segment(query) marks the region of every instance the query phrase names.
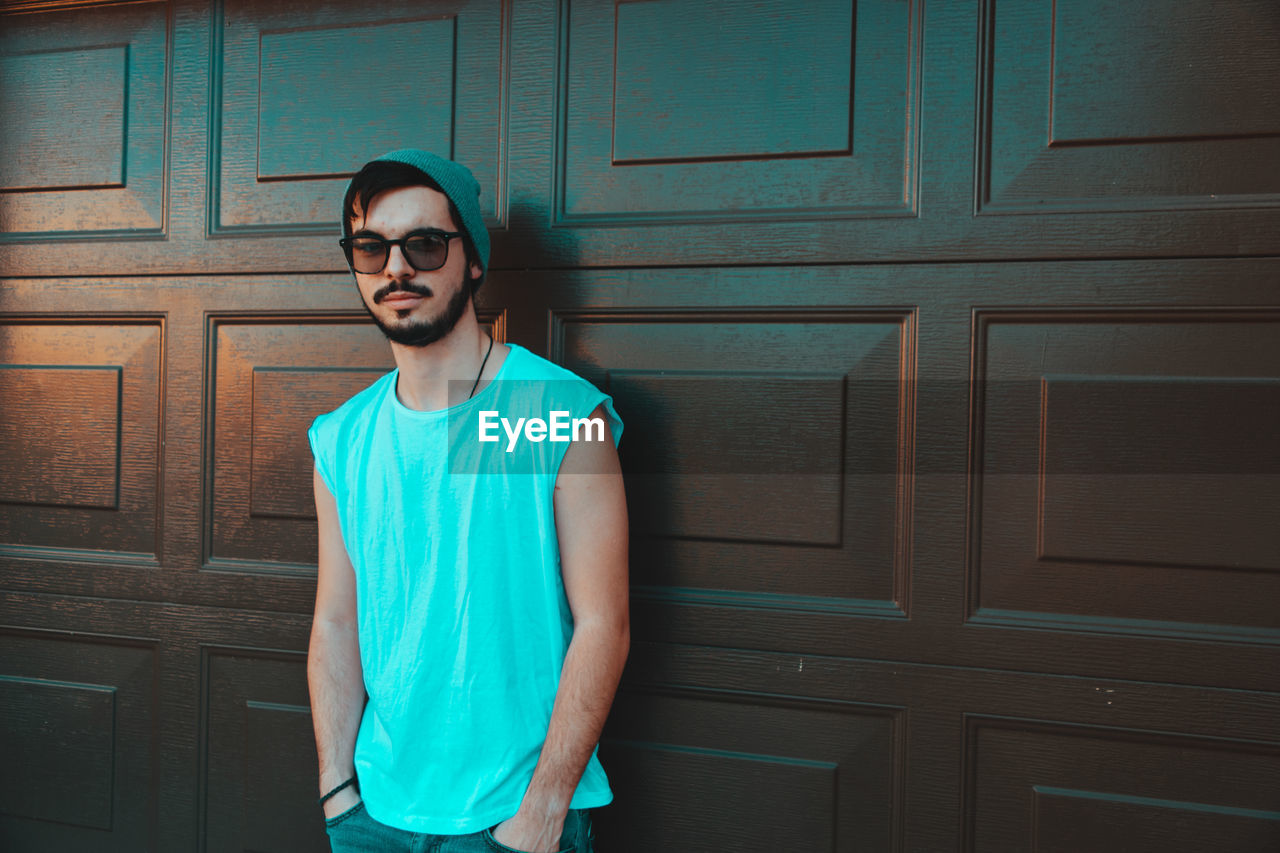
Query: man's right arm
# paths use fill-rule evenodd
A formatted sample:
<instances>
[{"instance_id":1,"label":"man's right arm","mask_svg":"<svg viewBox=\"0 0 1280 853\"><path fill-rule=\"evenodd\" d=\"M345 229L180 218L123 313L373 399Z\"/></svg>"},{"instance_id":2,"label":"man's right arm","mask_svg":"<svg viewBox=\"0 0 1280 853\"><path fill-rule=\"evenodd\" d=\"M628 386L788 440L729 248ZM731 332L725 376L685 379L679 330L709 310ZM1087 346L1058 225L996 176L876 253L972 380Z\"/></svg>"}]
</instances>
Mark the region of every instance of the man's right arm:
<instances>
[{"instance_id":1,"label":"man's right arm","mask_svg":"<svg viewBox=\"0 0 1280 853\"><path fill-rule=\"evenodd\" d=\"M315 470L313 478L319 530L319 552L316 602L308 656L308 678L312 713L319 764L319 790L322 795L354 775L354 746L365 701L365 692L359 650L356 603L355 574L342 537L335 500L319 473ZM338 815L361 801L356 788L351 785L323 804L326 818Z\"/></svg>"}]
</instances>

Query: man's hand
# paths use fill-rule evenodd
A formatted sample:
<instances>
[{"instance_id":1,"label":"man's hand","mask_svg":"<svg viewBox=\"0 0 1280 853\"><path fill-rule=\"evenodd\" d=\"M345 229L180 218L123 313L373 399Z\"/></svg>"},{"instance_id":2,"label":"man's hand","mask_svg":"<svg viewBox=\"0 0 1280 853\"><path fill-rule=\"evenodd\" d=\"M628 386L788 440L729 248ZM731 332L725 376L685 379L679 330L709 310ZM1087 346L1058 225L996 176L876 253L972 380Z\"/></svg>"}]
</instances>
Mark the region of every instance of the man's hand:
<instances>
[{"instance_id":1,"label":"man's hand","mask_svg":"<svg viewBox=\"0 0 1280 853\"><path fill-rule=\"evenodd\" d=\"M564 590L575 624L565 657L548 730L534 773L516 814L493 829L494 840L521 853L558 853L565 818L585 768L600 737L629 649L628 564L628 525L622 476L613 442L576 441L568 448L556 478L554 504ZM591 415L607 421L607 412L603 403Z\"/></svg>"},{"instance_id":2,"label":"man's hand","mask_svg":"<svg viewBox=\"0 0 1280 853\"><path fill-rule=\"evenodd\" d=\"M336 503L317 469L313 476L319 534L316 602L307 665L312 715L320 770L318 786L321 796L354 774L354 745L361 719L365 696L358 638L355 577L342 537ZM326 819L336 816L360 802L357 788L348 786L322 805Z\"/></svg>"},{"instance_id":3,"label":"man's hand","mask_svg":"<svg viewBox=\"0 0 1280 853\"><path fill-rule=\"evenodd\" d=\"M324 816L326 820L336 817L360 803L362 798L355 787L349 787L341 791L325 802L323 806Z\"/></svg>"},{"instance_id":4,"label":"man's hand","mask_svg":"<svg viewBox=\"0 0 1280 853\"><path fill-rule=\"evenodd\" d=\"M564 813L557 819L552 816L537 818L530 816L519 810L515 815L499 824L493 831L494 839L505 846L524 853L557 853L560 849L560 839L563 832Z\"/></svg>"}]
</instances>

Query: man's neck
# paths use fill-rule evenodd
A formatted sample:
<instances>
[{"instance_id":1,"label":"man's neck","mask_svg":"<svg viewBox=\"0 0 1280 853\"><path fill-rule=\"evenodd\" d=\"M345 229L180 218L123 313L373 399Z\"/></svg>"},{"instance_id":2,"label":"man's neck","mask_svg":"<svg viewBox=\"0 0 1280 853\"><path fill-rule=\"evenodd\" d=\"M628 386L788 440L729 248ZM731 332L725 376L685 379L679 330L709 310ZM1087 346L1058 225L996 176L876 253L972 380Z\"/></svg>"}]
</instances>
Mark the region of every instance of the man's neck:
<instances>
[{"instance_id":1,"label":"man's neck","mask_svg":"<svg viewBox=\"0 0 1280 853\"><path fill-rule=\"evenodd\" d=\"M438 341L423 347L414 347L393 343L391 347L399 372L396 391L398 398L409 408L420 411L435 411L459 404L467 400L484 359L490 341L478 325L473 309L469 307L451 331Z\"/></svg>"}]
</instances>

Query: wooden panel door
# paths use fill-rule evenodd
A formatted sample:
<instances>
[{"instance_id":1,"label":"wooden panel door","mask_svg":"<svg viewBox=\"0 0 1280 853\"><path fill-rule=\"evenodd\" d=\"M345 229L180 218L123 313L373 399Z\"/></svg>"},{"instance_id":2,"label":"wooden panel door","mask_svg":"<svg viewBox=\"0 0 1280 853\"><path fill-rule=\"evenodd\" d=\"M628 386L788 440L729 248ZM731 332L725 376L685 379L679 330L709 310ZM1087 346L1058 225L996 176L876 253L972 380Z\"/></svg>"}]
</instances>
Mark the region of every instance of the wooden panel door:
<instances>
[{"instance_id":1,"label":"wooden panel door","mask_svg":"<svg viewBox=\"0 0 1280 853\"><path fill-rule=\"evenodd\" d=\"M632 515L633 652L599 751L617 798L596 813L599 851L1256 851L1280 848L1280 512L1279 133L1280 19L1271 0L1225 4L1023 0L768 2L761 0L398 0L372 7L326 0L91 3L0 1L0 749L12 768L0 785L0 847L6 850L323 851L305 671L316 558L306 425L390 367L387 345L365 317L338 248L336 212L346 177L370 156L397 146L432 146L474 169L495 253L478 308L490 331L569 366L611 393L628 428L621 448Z\"/></svg>"}]
</instances>

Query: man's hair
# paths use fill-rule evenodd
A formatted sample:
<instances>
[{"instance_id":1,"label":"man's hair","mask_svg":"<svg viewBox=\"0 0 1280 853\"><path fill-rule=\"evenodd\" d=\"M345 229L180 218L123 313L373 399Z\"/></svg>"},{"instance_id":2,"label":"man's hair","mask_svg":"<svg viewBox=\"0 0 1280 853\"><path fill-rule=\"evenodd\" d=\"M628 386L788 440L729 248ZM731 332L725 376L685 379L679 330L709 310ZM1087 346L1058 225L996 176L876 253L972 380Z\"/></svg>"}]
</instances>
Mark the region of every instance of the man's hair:
<instances>
[{"instance_id":1,"label":"man's hair","mask_svg":"<svg viewBox=\"0 0 1280 853\"><path fill-rule=\"evenodd\" d=\"M352 220L356 218L357 200L362 217L367 215L369 204L379 194L389 190L420 185L435 190L445 196L450 216L461 233L467 266L466 277L471 283L472 294L478 290L485 278L487 272L477 253L473 240L454 203L436 181L415 166L392 160L375 160L368 163L352 178L343 201L343 237L350 237ZM470 264L481 266L481 275L475 278L470 277Z\"/></svg>"}]
</instances>

